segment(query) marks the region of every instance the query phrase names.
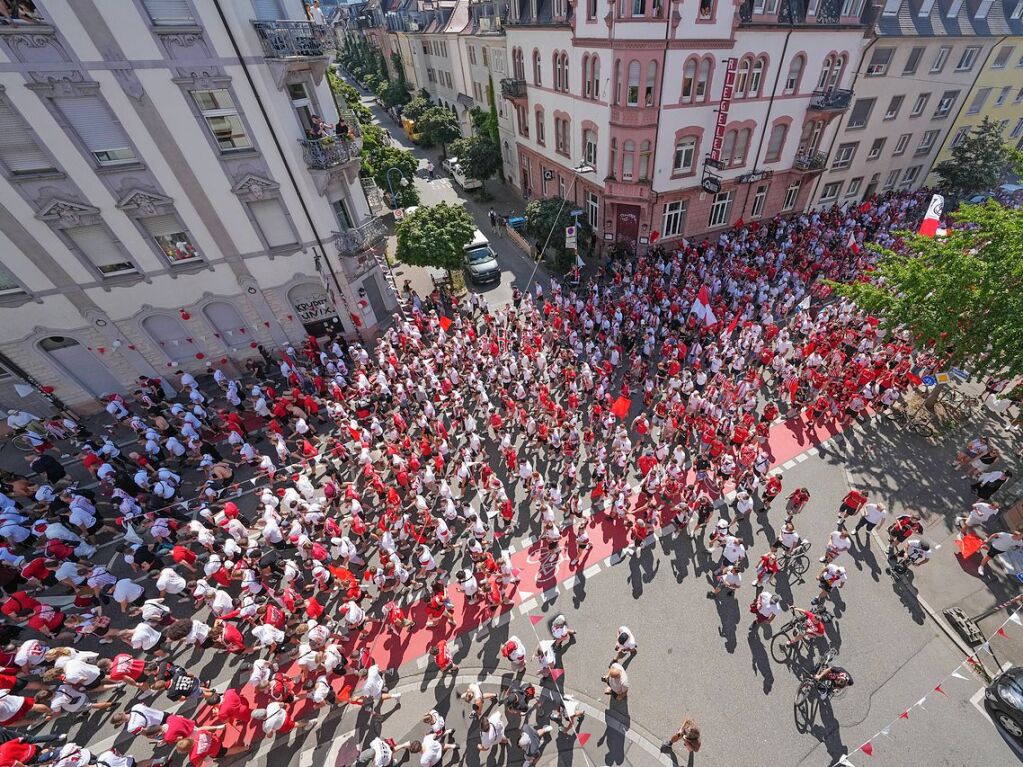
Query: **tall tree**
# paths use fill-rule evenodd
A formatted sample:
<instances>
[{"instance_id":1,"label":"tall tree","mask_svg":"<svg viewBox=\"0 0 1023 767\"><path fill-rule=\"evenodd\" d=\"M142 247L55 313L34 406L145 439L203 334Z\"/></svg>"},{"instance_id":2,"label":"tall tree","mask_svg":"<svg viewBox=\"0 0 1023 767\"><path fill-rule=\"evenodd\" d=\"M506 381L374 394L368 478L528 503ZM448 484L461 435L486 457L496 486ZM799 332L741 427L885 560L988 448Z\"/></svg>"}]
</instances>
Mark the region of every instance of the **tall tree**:
<instances>
[{"instance_id":1,"label":"tall tree","mask_svg":"<svg viewBox=\"0 0 1023 767\"><path fill-rule=\"evenodd\" d=\"M934 170L940 179L940 187L951 195L960 198L994 188L1013 164L1016 153L1003 143L1000 125L986 116L978 127L973 129L967 137L951 149L950 158L936 165Z\"/></svg>"},{"instance_id":2,"label":"tall tree","mask_svg":"<svg viewBox=\"0 0 1023 767\"><path fill-rule=\"evenodd\" d=\"M413 182L418 168L418 159L410 152L391 145L381 145L376 148L372 155L364 159L364 168L370 173L381 190L394 191L394 204L400 207L406 207L418 204L420 199L419 193ZM407 185L402 185L399 180L403 177L408 181ZM401 174L397 173L390 169L397 169Z\"/></svg>"},{"instance_id":3,"label":"tall tree","mask_svg":"<svg viewBox=\"0 0 1023 767\"><path fill-rule=\"evenodd\" d=\"M450 147L453 156L458 157L459 163L468 177L484 182L499 171L502 163L500 149L487 135L476 135L469 138L459 139L453 142Z\"/></svg>"},{"instance_id":4,"label":"tall tree","mask_svg":"<svg viewBox=\"0 0 1023 767\"><path fill-rule=\"evenodd\" d=\"M574 203L561 197L553 197L530 201L526 208L526 231L535 241L538 253L546 246L548 254L553 251L555 265L559 268L568 270L574 263L576 251L568 249L566 243L566 228L576 223L575 218L569 214L574 207ZM589 235L590 227L584 217L578 221L577 242L582 244Z\"/></svg>"},{"instance_id":5,"label":"tall tree","mask_svg":"<svg viewBox=\"0 0 1023 767\"><path fill-rule=\"evenodd\" d=\"M880 316L887 327L906 326L919 344L934 347L939 354L949 354L951 363L976 373L1023 374L1023 258L1023 210L1006 208L992 200L983 205L963 205L953 216L954 225L947 237L934 239L908 234L903 252L882 251L879 265L870 280L838 287L839 292L854 299L859 306Z\"/></svg>"},{"instance_id":6,"label":"tall tree","mask_svg":"<svg viewBox=\"0 0 1023 767\"><path fill-rule=\"evenodd\" d=\"M424 98L421 93L419 93L402 108L402 116L403 116L414 122L418 122L424 113L432 107L433 103L428 98Z\"/></svg>"},{"instance_id":7,"label":"tall tree","mask_svg":"<svg viewBox=\"0 0 1023 767\"><path fill-rule=\"evenodd\" d=\"M472 216L462 206L441 204L421 207L399 223L396 230L397 238L396 257L402 262L413 265L438 267L449 271L460 268L463 261L464 248L472 239L476 226Z\"/></svg>"},{"instance_id":8,"label":"tall tree","mask_svg":"<svg viewBox=\"0 0 1023 767\"><path fill-rule=\"evenodd\" d=\"M447 144L461 136L461 130L456 116L449 110L441 106L431 106L416 122L418 131L422 133L424 144L429 145L440 145L445 157Z\"/></svg>"}]
</instances>

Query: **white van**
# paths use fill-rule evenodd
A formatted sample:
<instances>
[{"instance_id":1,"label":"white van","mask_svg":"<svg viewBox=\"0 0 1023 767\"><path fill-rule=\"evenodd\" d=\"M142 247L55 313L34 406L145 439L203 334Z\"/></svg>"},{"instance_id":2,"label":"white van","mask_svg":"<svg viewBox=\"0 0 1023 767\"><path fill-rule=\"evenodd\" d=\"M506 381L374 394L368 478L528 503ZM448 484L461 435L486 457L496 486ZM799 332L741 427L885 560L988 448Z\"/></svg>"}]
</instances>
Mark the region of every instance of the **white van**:
<instances>
[{"instance_id":1,"label":"white van","mask_svg":"<svg viewBox=\"0 0 1023 767\"><path fill-rule=\"evenodd\" d=\"M482 182L476 179L468 178L460 165L457 157L449 157L442 162L442 167L449 172L453 179L464 189L468 191L482 187Z\"/></svg>"},{"instance_id":2,"label":"white van","mask_svg":"<svg viewBox=\"0 0 1023 767\"><path fill-rule=\"evenodd\" d=\"M464 246L464 268L471 282L478 284L500 281L501 271L494 252L490 246L489 241L480 230L476 229L471 241Z\"/></svg>"}]
</instances>

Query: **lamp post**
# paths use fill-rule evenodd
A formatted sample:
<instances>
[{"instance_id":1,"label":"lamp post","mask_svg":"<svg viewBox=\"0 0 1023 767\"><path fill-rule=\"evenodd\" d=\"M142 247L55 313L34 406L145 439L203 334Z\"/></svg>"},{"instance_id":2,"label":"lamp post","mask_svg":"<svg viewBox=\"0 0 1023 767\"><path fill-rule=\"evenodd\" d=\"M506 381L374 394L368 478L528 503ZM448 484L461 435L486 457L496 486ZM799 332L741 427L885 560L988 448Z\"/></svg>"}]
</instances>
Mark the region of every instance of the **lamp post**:
<instances>
[{"instance_id":1,"label":"lamp post","mask_svg":"<svg viewBox=\"0 0 1023 767\"><path fill-rule=\"evenodd\" d=\"M396 167L390 167L386 173L386 177L391 198L391 205L392 209L398 207L391 176L392 172L397 173L399 178L399 183L400 187L407 187L409 183L408 179L400 169Z\"/></svg>"}]
</instances>

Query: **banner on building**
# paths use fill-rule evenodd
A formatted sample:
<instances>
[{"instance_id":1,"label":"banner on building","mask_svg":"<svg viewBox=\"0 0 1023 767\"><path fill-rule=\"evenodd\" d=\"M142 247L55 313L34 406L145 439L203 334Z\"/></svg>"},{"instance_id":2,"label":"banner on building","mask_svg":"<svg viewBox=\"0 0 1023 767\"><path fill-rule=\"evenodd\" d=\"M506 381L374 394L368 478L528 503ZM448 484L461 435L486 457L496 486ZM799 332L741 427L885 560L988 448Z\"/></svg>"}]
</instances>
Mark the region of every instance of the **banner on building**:
<instances>
[{"instance_id":1,"label":"banner on building","mask_svg":"<svg viewBox=\"0 0 1023 767\"><path fill-rule=\"evenodd\" d=\"M733 94L738 61L738 58L728 58L726 64L726 70L722 94L717 114L714 135L711 150L708 158L715 163L719 162L725 131L728 121L728 116L730 104Z\"/></svg>"}]
</instances>

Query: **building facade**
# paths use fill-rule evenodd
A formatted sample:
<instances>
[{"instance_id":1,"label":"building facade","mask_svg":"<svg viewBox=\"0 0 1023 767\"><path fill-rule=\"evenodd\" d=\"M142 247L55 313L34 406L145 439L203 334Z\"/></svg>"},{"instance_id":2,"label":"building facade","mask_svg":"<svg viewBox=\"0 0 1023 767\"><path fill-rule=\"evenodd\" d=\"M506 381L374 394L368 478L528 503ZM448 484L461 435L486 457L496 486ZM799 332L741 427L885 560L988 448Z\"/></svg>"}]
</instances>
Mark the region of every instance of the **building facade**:
<instances>
[{"instance_id":1,"label":"building facade","mask_svg":"<svg viewBox=\"0 0 1023 767\"><path fill-rule=\"evenodd\" d=\"M1023 8L1016 0L1002 0L965 3L960 0L888 0L879 10L870 41L858 63L854 80L855 98L851 109L843 117L840 131L828 148L828 168L815 185L811 201L816 206L856 201L873 194L898 189L915 189L925 183L944 146L949 147L966 128L978 124L985 113L1006 120L1007 137L1023 114L1023 99L1017 100L1023 81L1012 37L1021 34L1019 15ZM1005 115L996 116L992 109L1004 109Z\"/></svg>"},{"instance_id":2,"label":"building facade","mask_svg":"<svg viewBox=\"0 0 1023 767\"><path fill-rule=\"evenodd\" d=\"M514 0L505 23L513 76L503 82L503 94L515 111L519 164L514 182L528 196L566 195L584 212L600 238L639 248L723 229L739 219L747 221L805 207L839 117L851 104L852 69L866 41L864 35L870 11L862 0L816 0L779 3L772 0L751 0L738 4L710 0L694 3L624 0L606 6L590 0L573 5L566 0Z\"/></svg>"},{"instance_id":3,"label":"building facade","mask_svg":"<svg viewBox=\"0 0 1023 767\"><path fill-rule=\"evenodd\" d=\"M298 343L310 333L342 332L352 337L386 318L397 303L373 254L384 228L372 218L359 179L359 139L354 119L340 110L324 76L337 47L331 28L308 23L300 0L129 0L114 4L87 0L35 2L36 16L24 24L0 26L0 121L0 182L4 203L0 208L0 305L4 322L0 340L0 402L10 407L27 404L12 392L21 379L50 387L66 403L87 411L103 393L130 391L138 376L169 376L176 370L235 365L262 344ZM306 134L317 118L351 126L348 134L315 141Z\"/></svg>"}]
</instances>

